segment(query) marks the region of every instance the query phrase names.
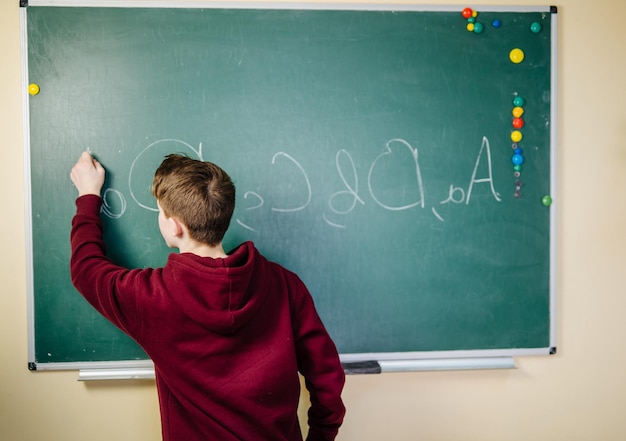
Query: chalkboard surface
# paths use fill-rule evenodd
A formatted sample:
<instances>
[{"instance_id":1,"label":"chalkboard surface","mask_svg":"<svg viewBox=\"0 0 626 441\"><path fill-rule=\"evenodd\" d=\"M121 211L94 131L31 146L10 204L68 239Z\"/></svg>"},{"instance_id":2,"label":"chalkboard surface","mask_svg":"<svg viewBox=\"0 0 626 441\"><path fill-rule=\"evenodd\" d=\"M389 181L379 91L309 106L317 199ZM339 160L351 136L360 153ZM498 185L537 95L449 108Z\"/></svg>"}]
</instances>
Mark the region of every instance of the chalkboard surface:
<instances>
[{"instance_id":1,"label":"chalkboard surface","mask_svg":"<svg viewBox=\"0 0 626 441\"><path fill-rule=\"evenodd\" d=\"M480 11L475 20L483 32L470 32L461 10L431 11L58 7L30 7L24 9L27 47L27 83L39 85L39 94L28 95L27 171L30 196L32 339L31 368L79 363L146 359L140 348L91 309L71 285L69 275L69 231L76 193L67 175L82 150L90 150L107 168L103 213L109 254L117 263L134 267L163 266L169 253L158 232L156 204L149 192L154 170L166 154L176 152L218 163L232 175L238 189L237 208L224 244L227 249L251 239L267 257L298 273L308 286L342 356L354 359L391 356L426 357L433 353L469 351L478 355L521 350L549 351L553 341L551 219L555 207L541 201L553 191L554 148L552 135L554 112L552 13L548 11ZM523 109L522 121L513 127L513 108ZM517 130L522 137L516 158L512 132Z\"/></svg>"}]
</instances>

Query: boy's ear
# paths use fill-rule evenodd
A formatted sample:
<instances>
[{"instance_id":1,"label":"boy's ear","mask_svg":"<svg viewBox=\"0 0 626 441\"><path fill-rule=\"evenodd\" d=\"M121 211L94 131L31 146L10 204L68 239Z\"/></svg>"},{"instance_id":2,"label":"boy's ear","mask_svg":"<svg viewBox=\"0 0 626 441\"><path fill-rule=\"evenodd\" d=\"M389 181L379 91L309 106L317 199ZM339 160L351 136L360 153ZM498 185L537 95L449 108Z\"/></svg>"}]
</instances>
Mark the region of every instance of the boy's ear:
<instances>
[{"instance_id":1,"label":"boy's ear","mask_svg":"<svg viewBox=\"0 0 626 441\"><path fill-rule=\"evenodd\" d=\"M174 217L172 217L167 220L170 222L171 230L172 235L179 238L182 237L186 230L184 224Z\"/></svg>"}]
</instances>

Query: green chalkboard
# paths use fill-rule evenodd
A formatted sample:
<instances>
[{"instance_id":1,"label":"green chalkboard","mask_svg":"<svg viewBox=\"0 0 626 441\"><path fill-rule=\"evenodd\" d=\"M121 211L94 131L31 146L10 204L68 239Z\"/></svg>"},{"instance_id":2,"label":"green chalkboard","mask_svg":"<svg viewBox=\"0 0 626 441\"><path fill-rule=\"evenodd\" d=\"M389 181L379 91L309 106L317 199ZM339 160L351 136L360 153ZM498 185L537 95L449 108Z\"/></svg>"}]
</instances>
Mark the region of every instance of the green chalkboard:
<instances>
[{"instance_id":1,"label":"green chalkboard","mask_svg":"<svg viewBox=\"0 0 626 441\"><path fill-rule=\"evenodd\" d=\"M225 242L226 249L251 239L267 257L298 273L309 287L321 315L345 360L459 354L549 353L553 346L554 205L541 203L546 195L554 196L554 10L480 10L476 20L483 32L470 32L460 10L405 10L242 8L129 8L30 6L22 10L25 40L25 85L38 84L39 94L26 94L31 327L30 368L146 359L140 348L91 309L71 286L69 275L69 231L76 193L67 175L82 150L88 149L108 168L103 214L110 257L121 264L136 267L164 265L169 252L159 235L155 202L149 191L154 170L166 154L174 152L216 162L230 173L238 188L237 208ZM519 158L512 142L514 98L524 98ZM512 58L512 49L521 49L524 59ZM523 160L517 177L514 161Z\"/></svg>"}]
</instances>

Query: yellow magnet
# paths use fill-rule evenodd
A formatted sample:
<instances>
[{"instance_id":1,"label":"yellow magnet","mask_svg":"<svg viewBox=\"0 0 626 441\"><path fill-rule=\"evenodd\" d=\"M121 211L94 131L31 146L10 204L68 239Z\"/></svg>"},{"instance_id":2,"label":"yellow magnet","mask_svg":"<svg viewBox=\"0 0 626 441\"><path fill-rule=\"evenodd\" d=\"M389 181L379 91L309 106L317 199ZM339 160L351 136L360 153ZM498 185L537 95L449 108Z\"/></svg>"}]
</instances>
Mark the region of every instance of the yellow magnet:
<instances>
[{"instance_id":1,"label":"yellow magnet","mask_svg":"<svg viewBox=\"0 0 626 441\"><path fill-rule=\"evenodd\" d=\"M28 91L30 95L37 95L40 91L40 87L36 84L33 83L28 86Z\"/></svg>"},{"instance_id":2,"label":"yellow magnet","mask_svg":"<svg viewBox=\"0 0 626 441\"><path fill-rule=\"evenodd\" d=\"M524 53L520 48L516 48L512 50L511 51L509 55L510 61L516 64L517 64L521 63L524 59Z\"/></svg>"},{"instance_id":3,"label":"yellow magnet","mask_svg":"<svg viewBox=\"0 0 626 441\"><path fill-rule=\"evenodd\" d=\"M518 106L513 108L512 113L513 117L518 118L522 116L524 112L524 110L523 108Z\"/></svg>"},{"instance_id":4,"label":"yellow magnet","mask_svg":"<svg viewBox=\"0 0 626 441\"><path fill-rule=\"evenodd\" d=\"M522 139L522 134L520 131L516 130L511 133L511 140L516 143L520 142Z\"/></svg>"}]
</instances>

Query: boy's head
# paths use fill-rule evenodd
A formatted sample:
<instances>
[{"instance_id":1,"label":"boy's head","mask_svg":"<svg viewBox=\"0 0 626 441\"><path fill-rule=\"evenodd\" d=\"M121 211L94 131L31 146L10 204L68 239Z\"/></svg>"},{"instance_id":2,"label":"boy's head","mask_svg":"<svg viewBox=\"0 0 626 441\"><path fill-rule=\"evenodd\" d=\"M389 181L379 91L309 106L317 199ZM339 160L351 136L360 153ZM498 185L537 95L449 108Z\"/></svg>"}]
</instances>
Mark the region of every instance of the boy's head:
<instances>
[{"instance_id":1,"label":"boy's head","mask_svg":"<svg viewBox=\"0 0 626 441\"><path fill-rule=\"evenodd\" d=\"M192 159L181 155L172 154L167 156L155 172L152 188L152 192L166 217L175 217L187 227L190 237L194 240L213 246L218 245L222 240L229 226L235 205L235 187L227 173L215 164Z\"/></svg>"}]
</instances>

